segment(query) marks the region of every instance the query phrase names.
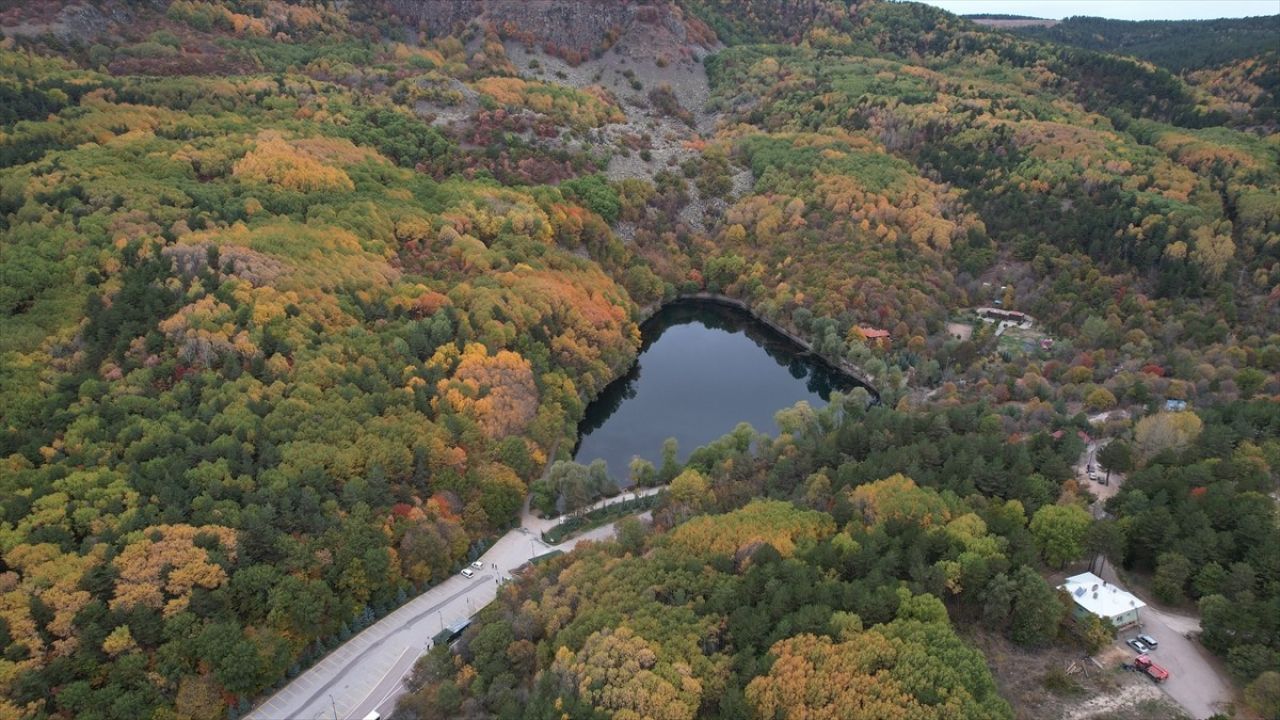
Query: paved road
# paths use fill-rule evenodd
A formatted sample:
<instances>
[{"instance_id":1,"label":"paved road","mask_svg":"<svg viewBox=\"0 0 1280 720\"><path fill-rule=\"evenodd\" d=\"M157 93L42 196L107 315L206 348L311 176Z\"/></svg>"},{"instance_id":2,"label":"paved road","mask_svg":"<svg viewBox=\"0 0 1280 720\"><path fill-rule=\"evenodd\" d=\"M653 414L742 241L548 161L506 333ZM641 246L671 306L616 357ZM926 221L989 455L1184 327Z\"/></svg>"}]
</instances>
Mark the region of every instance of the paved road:
<instances>
[{"instance_id":1,"label":"paved road","mask_svg":"<svg viewBox=\"0 0 1280 720\"><path fill-rule=\"evenodd\" d=\"M533 517L526 502L520 527L505 534L479 559L484 565L471 580L458 574L423 593L372 626L360 632L264 702L246 717L251 720L360 720L376 709L386 718L403 689L402 681L418 658L430 647L430 638L455 621L470 616L495 599L500 581L532 557L557 549L568 551L580 542L611 537L615 530L612 523L551 547L540 539L541 532L556 525L556 520ZM597 503L593 509L635 496L648 496L662 488L648 488Z\"/></svg>"}]
</instances>

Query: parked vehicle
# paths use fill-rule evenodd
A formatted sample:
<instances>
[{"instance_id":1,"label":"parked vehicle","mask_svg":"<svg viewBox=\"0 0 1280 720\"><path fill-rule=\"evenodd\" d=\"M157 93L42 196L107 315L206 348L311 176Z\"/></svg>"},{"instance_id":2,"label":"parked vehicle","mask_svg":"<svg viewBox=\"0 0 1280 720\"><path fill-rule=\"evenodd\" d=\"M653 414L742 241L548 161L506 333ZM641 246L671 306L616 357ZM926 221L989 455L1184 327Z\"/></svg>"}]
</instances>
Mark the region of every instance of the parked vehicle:
<instances>
[{"instance_id":1,"label":"parked vehicle","mask_svg":"<svg viewBox=\"0 0 1280 720\"><path fill-rule=\"evenodd\" d=\"M1144 672L1156 682L1159 683L1163 682L1169 678L1170 674L1166 669L1154 663L1148 656L1144 654L1135 658L1134 664L1137 669Z\"/></svg>"},{"instance_id":2,"label":"parked vehicle","mask_svg":"<svg viewBox=\"0 0 1280 720\"><path fill-rule=\"evenodd\" d=\"M474 571L470 568L464 568L461 572L462 575L467 578L471 578L475 575Z\"/></svg>"},{"instance_id":3,"label":"parked vehicle","mask_svg":"<svg viewBox=\"0 0 1280 720\"><path fill-rule=\"evenodd\" d=\"M1146 654L1151 648L1139 638L1133 638L1126 641L1128 645L1140 654Z\"/></svg>"},{"instance_id":4,"label":"parked vehicle","mask_svg":"<svg viewBox=\"0 0 1280 720\"><path fill-rule=\"evenodd\" d=\"M471 567L475 569L483 569L483 564L479 559L471 563Z\"/></svg>"},{"instance_id":5,"label":"parked vehicle","mask_svg":"<svg viewBox=\"0 0 1280 720\"><path fill-rule=\"evenodd\" d=\"M1146 634L1140 634L1136 638L1152 650L1158 648L1158 643L1156 639Z\"/></svg>"}]
</instances>

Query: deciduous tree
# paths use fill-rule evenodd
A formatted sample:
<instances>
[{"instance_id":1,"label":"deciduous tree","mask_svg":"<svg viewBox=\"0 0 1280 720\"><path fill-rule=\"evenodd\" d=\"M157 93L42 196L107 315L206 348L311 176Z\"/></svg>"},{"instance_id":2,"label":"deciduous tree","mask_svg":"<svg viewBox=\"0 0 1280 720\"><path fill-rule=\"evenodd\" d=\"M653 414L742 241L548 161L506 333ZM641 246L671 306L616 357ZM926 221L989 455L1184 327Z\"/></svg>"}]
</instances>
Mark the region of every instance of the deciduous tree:
<instances>
[{"instance_id":1,"label":"deciduous tree","mask_svg":"<svg viewBox=\"0 0 1280 720\"><path fill-rule=\"evenodd\" d=\"M1067 563L1079 558L1084 553L1086 533L1091 522L1090 516L1084 508L1074 505L1046 505L1035 512L1029 526L1040 552L1046 563L1063 568Z\"/></svg>"}]
</instances>

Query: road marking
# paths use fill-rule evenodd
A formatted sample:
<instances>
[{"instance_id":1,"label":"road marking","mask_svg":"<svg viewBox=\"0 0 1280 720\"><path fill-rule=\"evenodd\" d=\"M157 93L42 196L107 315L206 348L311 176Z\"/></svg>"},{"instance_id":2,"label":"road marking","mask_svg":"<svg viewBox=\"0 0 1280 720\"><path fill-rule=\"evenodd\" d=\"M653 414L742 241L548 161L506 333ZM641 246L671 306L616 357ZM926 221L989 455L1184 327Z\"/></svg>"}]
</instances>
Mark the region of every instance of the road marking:
<instances>
[{"instance_id":1,"label":"road marking","mask_svg":"<svg viewBox=\"0 0 1280 720\"><path fill-rule=\"evenodd\" d=\"M340 662L346 658L339 657L339 653L348 649L345 644L296 680L305 680L317 670L332 662L339 662L343 670L362 659L366 655L379 647L393 636L405 630L422 619L450 604L478 588L487 589L487 582L493 579L488 573L478 576L469 584L445 599L426 609L418 612L411 618L394 628L384 622L391 616L373 625L370 629L386 624L383 636L368 643L366 647L347 662ZM308 707L329 690L343 681L345 672L340 671L297 706L299 711ZM260 711L266 708L268 704L281 696L283 689L247 717L262 720L273 720L277 716L263 715ZM425 592L416 599L426 598ZM444 582L435 589L445 587Z\"/></svg>"},{"instance_id":2,"label":"road marking","mask_svg":"<svg viewBox=\"0 0 1280 720\"><path fill-rule=\"evenodd\" d=\"M400 676L396 683L387 691L374 707L375 710L382 706L390 699L399 692L403 684L403 680L412 670L416 662L410 665Z\"/></svg>"},{"instance_id":3,"label":"road marking","mask_svg":"<svg viewBox=\"0 0 1280 720\"><path fill-rule=\"evenodd\" d=\"M471 593L477 607L468 606L467 613L472 614L496 596L496 591L486 583L494 577L486 573L456 592L426 609L422 609L434 593L447 592L463 581L460 576L454 575L409 601L396 610L356 635L278 691L246 717L262 720L275 720L282 717L296 717L334 686L350 687L352 683L352 666L380 647L390 638L406 631L465 596ZM547 548L554 547L541 540L535 529L523 524L553 526L550 521L531 518L527 501L521 512L521 526L516 529L526 538L521 539L510 533L499 540L491 549L491 553L504 541L524 543L524 539L531 539ZM655 494L664 488L655 487L631 492L635 500ZM317 685L321 688L310 695L300 705L292 701L299 696L306 696L308 687ZM293 713L273 714L279 709L296 707ZM562 548L571 549L580 537L562 544ZM384 703L398 687L398 683L379 703ZM328 718L322 711L317 718ZM326 683L321 680L332 675Z\"/></svg>"},{"instance_id":4,"label":"road marking","mask_svg":"<svg viewBox=\"0 0 1280 720\"><path fill-rule=\"evenodd\" d=\"M381 684L386 680L388 676L410 651L414 649L412 645L405 648L399 656L382 673L377 682L373 683L370 690L355 706L359 707L373 695ZM399 679L402 679L409 671L405 671L393 686L393 690L399 683ZM376 709L386 698L391 693L389 693L373 707Z\"/></svg>"}]
</instances>

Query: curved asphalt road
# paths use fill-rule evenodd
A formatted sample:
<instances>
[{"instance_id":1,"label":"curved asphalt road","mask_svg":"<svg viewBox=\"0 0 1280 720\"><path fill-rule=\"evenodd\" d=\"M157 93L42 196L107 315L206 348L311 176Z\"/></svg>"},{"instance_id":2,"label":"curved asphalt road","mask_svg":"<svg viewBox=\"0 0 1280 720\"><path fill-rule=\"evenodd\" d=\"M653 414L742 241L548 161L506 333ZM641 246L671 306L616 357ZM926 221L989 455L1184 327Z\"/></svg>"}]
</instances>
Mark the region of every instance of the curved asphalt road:
<instances>
[{"instance_id":1,"label":"curved asphalt road","mask_svg":"<svg viewBox=\"0 0 1280 720\"><path fill-rule=\"evenodd\" d=\"M505 534L479 559L484 565L471 580L458 574L418 596L352 638L265 701L246 717L252 720L361 720L374 710L387 717L404 690L402 682L418 658L430 648L431 638L449 624L471 615L495 599L500 581L532 557L557 549L569 551L580 542L608 538L615 533L611 523L551 547L540 539L541 532L554 526L556 521L531 516L527 502L521 516L522 526ZM663 488L648 488L597 503L593 508L617 502L626 497L652 495Z\"/></svg>"}]
</instances>

